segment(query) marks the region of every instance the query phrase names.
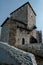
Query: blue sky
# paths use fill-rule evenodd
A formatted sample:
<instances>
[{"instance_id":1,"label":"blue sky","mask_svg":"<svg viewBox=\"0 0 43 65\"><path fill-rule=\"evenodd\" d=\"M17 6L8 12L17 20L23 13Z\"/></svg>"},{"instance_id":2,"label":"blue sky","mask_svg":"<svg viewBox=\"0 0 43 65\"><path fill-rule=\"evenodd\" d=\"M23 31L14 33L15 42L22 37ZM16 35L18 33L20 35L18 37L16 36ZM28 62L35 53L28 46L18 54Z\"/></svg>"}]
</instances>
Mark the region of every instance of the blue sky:
<instances>
[{"instance_id":1,"label":"blue sky","mask_svg":"<svg viewBox=\"0 0 43 65\"><path fill-rule=\"evenodd\" d=\"M36 18L36 22L37 28L38 30L42 30L43 33L43 0L0 0L0 25L3 23L6 18L10 16L9 14L16 9L26 2L29 1L35 11L37 15Z\"/></svg>"}]
</instances>

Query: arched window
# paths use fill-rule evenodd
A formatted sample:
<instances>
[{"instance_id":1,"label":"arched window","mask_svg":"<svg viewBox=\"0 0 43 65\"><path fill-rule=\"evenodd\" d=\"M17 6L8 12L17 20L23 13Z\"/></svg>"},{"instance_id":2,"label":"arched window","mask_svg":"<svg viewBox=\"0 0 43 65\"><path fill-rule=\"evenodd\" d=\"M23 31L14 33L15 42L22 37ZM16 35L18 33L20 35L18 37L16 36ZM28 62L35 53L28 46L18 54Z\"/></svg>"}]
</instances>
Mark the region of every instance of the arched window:
<instances>
[{"instance_id":1,"label":"arched window","mask_svg":"<svg viewBox=\"0 0 43 65\"><path fill-rule=\"evenodd\" d=\"M25 42L25 39L23 37L22 39L22 43L24 46Z\"/></svg>"}]
</instances>

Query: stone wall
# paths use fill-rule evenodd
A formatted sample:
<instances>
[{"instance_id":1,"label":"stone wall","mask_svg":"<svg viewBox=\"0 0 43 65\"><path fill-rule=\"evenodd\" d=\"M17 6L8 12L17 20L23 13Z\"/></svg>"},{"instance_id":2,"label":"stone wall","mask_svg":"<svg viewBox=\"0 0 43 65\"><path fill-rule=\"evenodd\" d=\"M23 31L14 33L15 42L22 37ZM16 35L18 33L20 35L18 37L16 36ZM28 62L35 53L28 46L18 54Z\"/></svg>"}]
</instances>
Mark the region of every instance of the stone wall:
<instances>
[{"instance_id":1,"label":"stone wall","mask_svg":"<svg viewBox=\"0 0 43 65\"><path fill-rule=\"evenodd\" d=\"M26 27L29 27L31 29L33 26L34 24L36 27L36 17L30 7L28 5L28 24L27 22L28 26ZM36 30L33 30L30 34L36 38Z\"/></svg>"},{"instance_id":2,"label":"stone wall","mask_svg":"<svg viewBox=\"0 0 43 65\"><path fill-rule=\"evenodd\" d=\"M42 31L36 31L36 35L38 43L42 43Z\"/></svg>"},{"instance_id":3,"label":"stone wall","mask_svg":"<svg viewBox=\"0 0 43 65\"><path fill-rule=\"evenodd\" d=\"M16 11L11 15L11 17L17 20L21 21L25 23L27 23L27 14L28 16L27 11L28 9L27 8L28 4L26 4L26 5L22 7Z\"/></svg>"},{"instance_id":4,"label":"stone wall","mask_svg":"<svg viewBox=\"0 0 43 65\"><path fill-rule=\"evenodd\" d=\"M4 42L8 42L9 41L9 37L10 25L10 20L8 20L3 26L1 30L1 41Z\"/></svg>"},{"instance_id":5,"label":"stone wall","mask_svg":"<svg viewBox=\"0 0 43 65\"><path fill-rule=\"evenodd\" d=\"M33 12L31 8L30 7L29 5L28 7L28 23L27 23L29 28L33 26L33 24L36 25L36 17Z\"/></svg>"},{"instance_id":6,"label":"stone wall","mask_svg":"<svg viewBox=\"0 0 43 65\"><path fill-rule=\"evenodd\" d=\"M16 35L17 31L16 33L17 27L16 22L11 20L10 23L10 27L9 38L9 44L14 46L16 42Z\"/></svg>"},{"instance_id":7,"label":"stone wall","mask_svg":"<svg viewBox=\"0 0 43 65\"><path fill-rule=\"evenodd\" d=\"M16 46L23 45L22 42L23 37L25 41L24 40L24 44L29 44L29 39L30 35L26 33L28 32L22 29L17 28L19 29L17 29L16 38Z\"/></svg>"}]
</instances>

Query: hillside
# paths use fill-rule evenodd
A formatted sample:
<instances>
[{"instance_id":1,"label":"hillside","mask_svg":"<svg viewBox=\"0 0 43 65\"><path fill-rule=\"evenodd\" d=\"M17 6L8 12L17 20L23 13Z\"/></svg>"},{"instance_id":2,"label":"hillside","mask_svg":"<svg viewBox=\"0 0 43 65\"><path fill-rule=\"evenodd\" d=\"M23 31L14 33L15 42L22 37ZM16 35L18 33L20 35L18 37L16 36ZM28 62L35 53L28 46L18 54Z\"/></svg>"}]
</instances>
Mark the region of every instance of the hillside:
<instances>
[{"instance_id":1,"label":"hillside","mask_svg":"<svg viewBox=\"0 0 43 65\"><path fill-rule=\"evenodd\" d=\"M11 46L6 43L4 43L0 42L0 64L1 65L1 63L4 64L4 63L8 65L12 65L10 64L15 65L37 65L35 59L34 55L31 53L25 52L15 47Z\"/></svg>"}]
</instances>

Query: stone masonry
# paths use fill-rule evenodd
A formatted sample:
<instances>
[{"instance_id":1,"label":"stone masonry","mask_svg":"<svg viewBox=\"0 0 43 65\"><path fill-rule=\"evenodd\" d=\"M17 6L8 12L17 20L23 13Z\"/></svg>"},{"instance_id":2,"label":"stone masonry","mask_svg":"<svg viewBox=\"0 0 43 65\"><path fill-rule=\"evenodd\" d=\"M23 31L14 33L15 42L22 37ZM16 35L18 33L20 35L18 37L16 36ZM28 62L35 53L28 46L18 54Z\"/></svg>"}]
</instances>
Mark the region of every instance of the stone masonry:
<instances>
[{"instance_id":1,"label":"stone masonry","mask_svg":"<svg viewBox=\"0 0 43 65\"><path fill-rule=\"evenodd\" d=\"M6 22L2 28L1 31L1 41L6 42L10 41L9 40L9 35L10 25L10 21L8 17L4 22Z\"/></svg>"}]
</instances>

